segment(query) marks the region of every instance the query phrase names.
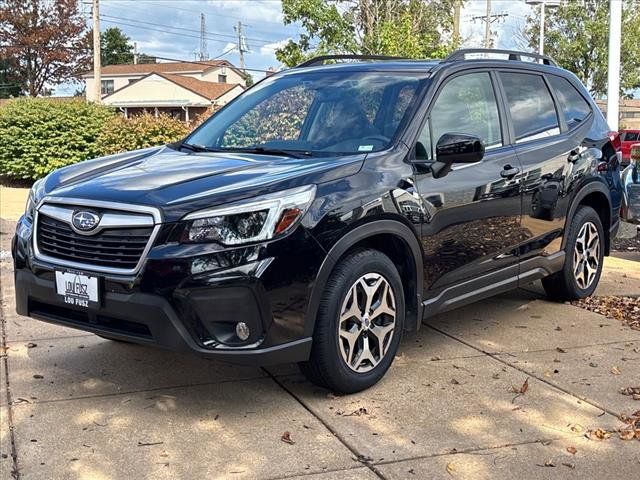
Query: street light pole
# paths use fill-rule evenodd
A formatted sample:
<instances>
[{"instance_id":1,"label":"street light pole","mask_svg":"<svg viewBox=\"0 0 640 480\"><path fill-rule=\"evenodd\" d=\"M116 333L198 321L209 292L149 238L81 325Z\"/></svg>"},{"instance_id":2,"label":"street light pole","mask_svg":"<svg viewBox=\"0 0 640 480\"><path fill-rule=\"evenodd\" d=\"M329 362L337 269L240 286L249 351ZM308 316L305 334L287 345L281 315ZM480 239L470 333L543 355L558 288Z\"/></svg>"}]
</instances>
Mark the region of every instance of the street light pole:
<instances>
[{"instance_id":1,"label":"street light pole","mask_svg":"<svg viewBox=\"0 0 640 480\"><path fill-rule=\"evenodd\" d=\"M93 0L93 51L94 59L93 57L94 69L94 90L93 94L95 102L100 103L101 101L101 55L99 15L99 0Z\"/></svg>"},{"instance_id":2,"label":"street light pole","mask_svg":"<svg viewBox=\"0 0 640 480\"><path fill-rule=\"evenodd\" d=\"M544 39L545 17L545 3L543 0L540 5L541 13L540 11L540 16L539 39L539 54L542 55L544 54Z\"/></svg>"},{"instance_id":3,"label":"street light pole","mask_svg":"<svg viewBox=\"0 0 640 480\"><path fill-rule=\"evenodd\" d=\"M619 101L620 79L620 61L621 39L622 11L622 0L609 0L610 13L609 26L608 68L607 112L607 118L610 128L614 131L618 131L619 125Z\"/></svg>"}]
</instances>

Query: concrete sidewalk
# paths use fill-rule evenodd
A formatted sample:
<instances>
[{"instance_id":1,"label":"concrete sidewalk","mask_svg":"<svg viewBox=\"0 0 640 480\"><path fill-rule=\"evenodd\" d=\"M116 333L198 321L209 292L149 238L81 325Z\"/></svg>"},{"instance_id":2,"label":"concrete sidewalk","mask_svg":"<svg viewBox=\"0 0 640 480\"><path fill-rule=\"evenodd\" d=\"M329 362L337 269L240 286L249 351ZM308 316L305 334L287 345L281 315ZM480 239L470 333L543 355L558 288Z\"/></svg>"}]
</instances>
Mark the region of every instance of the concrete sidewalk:
<instances>
[{"instance_id":1,"label":"concrete sidewalk","mask_svg":"<svg viewBox=\"0 0 640 480\"><path fill-rule=\"evenodd\" d=\"M621 441L616 435L601 441L585 438L587 431L599 428L613 430L622 425L617 416L640 410L640 402L619 393L622 388L640 385L640 334L611 319L568 305L547 302L536 284L432 319L414 336L407 336L390 371L379 385L357 395L335 396L306 382L293 364L267 369L234 366L144 347L107 341L92 335L15 316L13 301L14 289L9 258L1 261L2 339L7 354L0 359L0 478L49 479L160 479L164 478L257 479L297 478L310 480L437 478L447 479L635 478L640 468L640 441ZM610 258L599 292L640 295L640 262ZM527 379L529 387L524 395L515 394ZM280 440L289 431L293 445ZM2 248L6 249L8 235L1 236Z\"/></svg>"}]
</instances>

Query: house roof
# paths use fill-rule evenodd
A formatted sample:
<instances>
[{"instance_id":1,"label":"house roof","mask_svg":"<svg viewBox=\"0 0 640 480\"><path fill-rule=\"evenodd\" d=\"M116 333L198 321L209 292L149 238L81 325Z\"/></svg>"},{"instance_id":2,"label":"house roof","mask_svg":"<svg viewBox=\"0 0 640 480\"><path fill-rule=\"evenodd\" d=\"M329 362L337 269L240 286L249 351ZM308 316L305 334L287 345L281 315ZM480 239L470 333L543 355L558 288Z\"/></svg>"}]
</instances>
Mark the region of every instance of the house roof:
<instances>
[{"instance_id":1,"label":"house roof","mask_svg":"<svg viewBox=\"0 0 640 480\"><path fill-rule=\"evenodd\" d=\"M238 86L240 84L210 82L199 80L195 78L178 75L164 73L154 72L158 75L176 84L210 100L214 100Z\"/></svg>"},{"instance_id":2,"label":"house roof","mask_svg":"<svg viewBox=\"0 0 640 480\"><path fill-rule=\"evenodd\" d=\"M227 60L209 60L207 61L181 62L170 62L139 64L119 64L103 66L101 69L101 75L145 75L153 72L162 73L195 72L203 72L213 67L226 66L234 68ZM93 71L88 71L83 74L84 77L93 77Z\"/></svg>"}]
</instances>

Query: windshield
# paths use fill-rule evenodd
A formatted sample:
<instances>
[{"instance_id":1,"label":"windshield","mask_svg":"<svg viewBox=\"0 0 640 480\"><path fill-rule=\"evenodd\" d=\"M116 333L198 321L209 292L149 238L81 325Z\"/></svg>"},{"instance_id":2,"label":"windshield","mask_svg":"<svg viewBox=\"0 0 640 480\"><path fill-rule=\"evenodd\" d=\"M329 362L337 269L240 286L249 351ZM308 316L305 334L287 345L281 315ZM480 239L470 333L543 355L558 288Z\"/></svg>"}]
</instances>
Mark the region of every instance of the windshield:
<instances>
[{"instance_id":1,"label":"windshield","mask_svg":"<svg viewBox=\"0 0 640 480\"><path fill-rule=\"evenodd\" d=\"M197 148L237 151L250 150L261 152L275 151L302 152L311 155L330 155L359 153L377 151L388 147L394 136L406 119L408 111L426 84L426 74L415 74L399 72L326 72L293 73L262 81L212 117L183 142Z\"/></svg>"}]
</instances>

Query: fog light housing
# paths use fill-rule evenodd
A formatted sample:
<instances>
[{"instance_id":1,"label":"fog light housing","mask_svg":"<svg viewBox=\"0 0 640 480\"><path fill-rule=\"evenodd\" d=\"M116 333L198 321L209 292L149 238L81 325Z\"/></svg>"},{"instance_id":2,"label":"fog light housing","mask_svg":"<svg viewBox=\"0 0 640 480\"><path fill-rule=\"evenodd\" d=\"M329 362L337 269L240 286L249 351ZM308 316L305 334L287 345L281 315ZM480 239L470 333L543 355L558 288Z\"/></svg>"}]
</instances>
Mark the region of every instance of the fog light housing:
<instances>
[{"instance_id":1,"label":"fog light housing","mask_svg":"<svg viewBox=\"0 0 640 480\"><path fill-rule=\"evenodd\" d=\"M245 341L249 338L250 334L250 330L246 323L244 322L238 322L236 325L236 334L239 339L243 341Z\"/></svg>"}]
</instances>

